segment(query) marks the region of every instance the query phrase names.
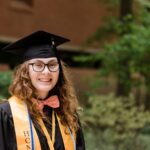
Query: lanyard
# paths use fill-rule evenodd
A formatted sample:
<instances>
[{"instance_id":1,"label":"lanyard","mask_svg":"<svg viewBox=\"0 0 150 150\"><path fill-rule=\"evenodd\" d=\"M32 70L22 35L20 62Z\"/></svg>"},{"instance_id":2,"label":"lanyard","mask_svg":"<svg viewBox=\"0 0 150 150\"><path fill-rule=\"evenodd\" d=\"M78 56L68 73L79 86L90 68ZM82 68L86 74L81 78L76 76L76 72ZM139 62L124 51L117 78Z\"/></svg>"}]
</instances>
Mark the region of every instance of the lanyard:
<instances>
[{"instance_id":1,"label":"lanyard","mask_svg":"<svg viewBox=\"0 0 150 150\"><path fill-rule=\"evenodd\" d=\"M48 145L50 149L50 150L54 150L55 135L55 117L54 112L53 110L52 117L52 140L50 137L46 127L45 126L45 125L42 119L39 119L39 123L41 127L43 132L44 132L44 134L46 137L48 144ZM30 135L31 139L31 150L35 150L35 144L33 132L32 121L30 117L29 112L28 114L30 129L30 133L31 137Z\"/></svg>"},{"instance_id":2,"label":"lanyard","mask_svg":"<svg viewBox=\"0 0 150 150\"><path fill-rule=\"evenodd\" d=\"M30 126L30 139L31 139L31 150L35 150L35 140L34 140L34 134L33 134L33 125L32 125L32 121L31 121L30 115L29 115L29 112L28 112L29 126ZM27 110L28 111L28 110Z\"/></svg>"},{"instance_id":3,"label":"lanyard","mask_svg":"<svg viewBox=\"0 0 150 150\"><path fill-rule=\"evenodd\" d=\"M45 127L44 123L42 119L39 119L39 123L42 129L42 132L43 130L45 137L46 135L48 145L49 145L50 150L54 150L55 136L55 118L54 111L52 111L52 140L51 138L46 127Z\"/></svg>"}]
</instances>

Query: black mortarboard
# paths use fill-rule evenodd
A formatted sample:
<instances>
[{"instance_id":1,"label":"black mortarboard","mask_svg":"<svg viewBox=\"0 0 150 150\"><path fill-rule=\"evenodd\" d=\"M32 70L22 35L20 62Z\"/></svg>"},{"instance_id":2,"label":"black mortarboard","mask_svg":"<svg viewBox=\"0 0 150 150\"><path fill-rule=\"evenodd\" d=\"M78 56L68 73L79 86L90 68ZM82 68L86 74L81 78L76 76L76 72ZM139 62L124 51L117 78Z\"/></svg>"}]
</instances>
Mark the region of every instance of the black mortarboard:
<instances>
[{"instance_id":1,"label":"black mortarboard","mask_svg":"<svg viewBox=\"0 0 150 150\"><path fill-rule=\"evenodd\" d=\"M57 50L56 48L57 46L69 41L70 40L63 37L59 36L43 31L37 31L27 36L22 38L15 42L10 44L3 48L2 49L3 51L11 53L17 55L21 58L23 62L34 58L42 58L57 57L59 60Z\"/></svg>"}]
</instances>

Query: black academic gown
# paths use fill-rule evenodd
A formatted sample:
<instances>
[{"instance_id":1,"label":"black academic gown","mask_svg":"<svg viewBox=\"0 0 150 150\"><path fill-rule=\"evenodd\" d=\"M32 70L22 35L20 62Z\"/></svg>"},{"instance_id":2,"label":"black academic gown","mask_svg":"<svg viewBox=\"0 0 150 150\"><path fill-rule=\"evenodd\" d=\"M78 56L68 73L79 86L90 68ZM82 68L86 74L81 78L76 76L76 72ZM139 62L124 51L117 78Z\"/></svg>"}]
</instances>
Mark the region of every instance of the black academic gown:
<instances>
[{"instance_id":1,"label":"black academic gown","mask_svg":"<svg viewBox=\"0 0 150 150\"><path fill-rule=\"evenodd\" d=\"M16 137L15 133L13 120L11 111L10 106L7 100L6 102L2 102L0 105L0 150L17 150ZM62 138L59 127L57 119L55 119L56 121L55 137L55 141L54 146L55 150L65 150ZM77 133L76 146L76 150L85 150L85 144L83 134L81 128L80 128ZM40 132L36 126L37 125L33 123L37 132L41 146L41 149L44 150L50 150L47 143L46 137ZM47 115L51 116L50 113L52 112L51 109L47 108L44 108L44 110L49 114ZM46 126L49 132L49 133L51 137L51 127L46 124Z\"/></svg>"}]
</instances>

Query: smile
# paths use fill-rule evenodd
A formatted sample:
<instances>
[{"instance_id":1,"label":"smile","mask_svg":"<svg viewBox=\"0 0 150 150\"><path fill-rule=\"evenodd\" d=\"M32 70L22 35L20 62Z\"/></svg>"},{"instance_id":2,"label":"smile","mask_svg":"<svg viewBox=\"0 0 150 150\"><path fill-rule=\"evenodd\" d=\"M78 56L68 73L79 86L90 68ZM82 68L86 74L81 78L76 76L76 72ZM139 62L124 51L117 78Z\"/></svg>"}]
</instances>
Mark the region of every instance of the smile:
<instances>
[{"instance_id":1,"label":"smile","mask_svg":"<svg viewBox=\"0 0 150 150\"><path fill-rule=\"evenodd\" d=\"M39 79L40 82L48 83L52 81L52 79Z\"/></svg>"}]
</instances>

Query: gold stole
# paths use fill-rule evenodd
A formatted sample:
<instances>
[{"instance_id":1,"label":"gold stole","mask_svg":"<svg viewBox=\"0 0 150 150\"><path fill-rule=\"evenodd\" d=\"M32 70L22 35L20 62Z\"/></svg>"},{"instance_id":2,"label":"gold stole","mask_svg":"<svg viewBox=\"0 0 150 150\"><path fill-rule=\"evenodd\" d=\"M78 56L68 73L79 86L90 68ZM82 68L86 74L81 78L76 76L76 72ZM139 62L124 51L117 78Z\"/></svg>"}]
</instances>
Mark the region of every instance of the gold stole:
<instances>
[{"instance_id":1,"label":"gold stole","mask_svg":"<svg viewBox=\"0 0 150 150\"><path fill-rule=\"evenodd\" d=\"M31 141L30 126L28 115L28 111L25 103L14 96L13 95L10 99L9 97L9 103L11 108L14 124L15 131L17 144L17 149L20 150L31 150L31 142L34 142L35 149L33 150L41 150L41 147L38 136L34 127L32 123L32 125L34 141ZM76 150L76 145L75 140L76 138L75 133L73 130L72 134L69 128L67 128L61 124L60 119L57 114L56 114L62 137L63 139L65 150ZM55 129L55 120L54 114L53 112L52 120L54 123L52 123L52 141L47 130L42 119L39 120L39 123L47 139L47 140L50 150L54 150ZM68 129L67 133L69 133L70 134L66 134L66 129Z\"/></svg>"},{"instance_id":2,"label":"gold stole","mask_svg":"<svg viewBox=\"0 0 150 150\"><path fill-rule=\"evenodd\" d=\"M17 146L17 150L31 150L31 141L30 126L29 121L27 108L24 102L20 100L14 96L9 99L9 103L11 108L14 124L15 131L16 135ZM41 150L40 142L34 127L33 126L32 124L33 129L34 136L34 140L35 148L37 150Z\"/></svg>"},{"instance_id":3,"label":"gold stole","mask_svg":"<svg viewBox=\"0 0 150 150\"><path fill-rule=\"evenodd\" d=\"M65 150L76 150L76 135L74 130L72 131L68 128L67 128L61 124L60 119L57 115L57 118L60 129L64 144ZM66 133L67 131L67 135ZM67 129L69 130L66 130Z\"/></svg>"}]
</instances>

